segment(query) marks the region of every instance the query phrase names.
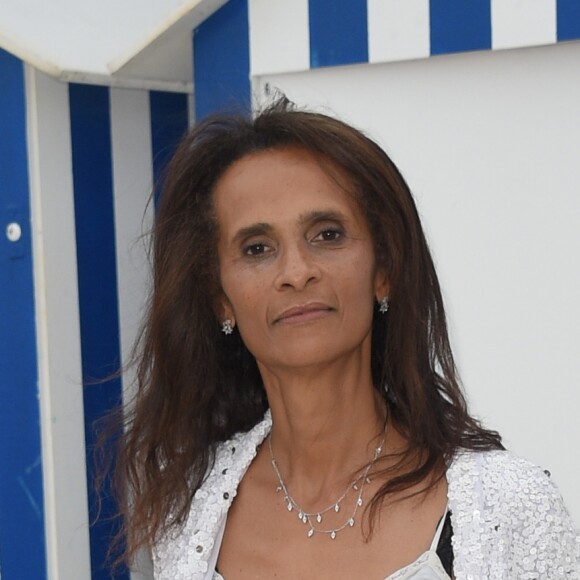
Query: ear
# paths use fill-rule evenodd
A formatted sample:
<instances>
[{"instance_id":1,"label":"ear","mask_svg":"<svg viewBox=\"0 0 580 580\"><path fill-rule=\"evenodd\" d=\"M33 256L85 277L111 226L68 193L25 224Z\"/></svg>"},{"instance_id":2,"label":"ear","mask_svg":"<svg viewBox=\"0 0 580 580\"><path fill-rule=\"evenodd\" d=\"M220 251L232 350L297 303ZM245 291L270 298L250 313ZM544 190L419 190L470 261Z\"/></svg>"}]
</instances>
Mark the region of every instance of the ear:
<instances>
[{"instance_id":1,"label":"ear","mask_svg":"<svg viewBox=\"0 0 580 580\"><path fill-rule=\"evenodd\" d=\"M375 276L374 291L375 289L375 298L378 302L386 296L389 297L390 295L390 284L387 278L386 272L383 268L379 268L376 273Z\"/></svg>"},{"instance_id":2,"label":"ear","mask_svg":"<svg viewBox=\"0 0 580 580\"><path fill-rule=\"evenodd\" d=\"M232 327L234 327L236 322L234 312L230 302L226 295L222 292L221 296L217 301L216 309L216 313L220 323L227 319L230 319Z\"/></svg>"}]
</instances>

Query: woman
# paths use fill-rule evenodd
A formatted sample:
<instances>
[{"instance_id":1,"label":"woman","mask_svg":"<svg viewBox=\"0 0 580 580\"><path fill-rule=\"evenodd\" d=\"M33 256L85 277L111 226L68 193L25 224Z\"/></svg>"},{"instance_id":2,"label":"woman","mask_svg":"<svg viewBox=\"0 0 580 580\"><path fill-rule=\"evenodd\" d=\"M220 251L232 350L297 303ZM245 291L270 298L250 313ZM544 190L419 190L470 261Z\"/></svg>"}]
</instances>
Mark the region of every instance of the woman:
<instances>
[{"instance_id":1,"label":"woman","mask_svg":"<svg viewBox=\"0 0 580 580\"><path fill-rule=\"evenodd\" d=\"M375 143L348 125L323 115L293 110L281 101L252 121L235 117L216 117L203 122L184 139L168 170L154 232L154 289L141 350L138 394L126 430L117 468L119 480L130 492L124 503L129 558L141 547L151 547L158 579L330 578L577 578L580 543L556 488L541 470L504 452L498 433L484 429L468 414L455 372L439 285L410 191L392 161Z\"/></svg>"}]
</instances>

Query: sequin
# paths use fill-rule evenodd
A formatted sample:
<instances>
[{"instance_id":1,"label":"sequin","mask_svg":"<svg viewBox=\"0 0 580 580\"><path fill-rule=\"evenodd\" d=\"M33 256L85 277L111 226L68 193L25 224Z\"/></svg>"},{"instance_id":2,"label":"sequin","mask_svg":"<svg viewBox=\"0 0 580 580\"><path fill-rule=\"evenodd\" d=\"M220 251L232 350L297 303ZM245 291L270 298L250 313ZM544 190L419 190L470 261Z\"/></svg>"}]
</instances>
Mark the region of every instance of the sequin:
<instances>
[{"instance_id":1,"label":"sequin","mask_svg":"<svg viewBox=\"0 0 580 580\"><path fill-rule=\"evenodd\" d=\"M463 452L454 460L447 473L449 504L453 517L454 574L456 578L505 578L532 579L545 578L580 579L580 538L555 486L542 470L502 450L482 453Z\"/></svg>"}]
</instances>

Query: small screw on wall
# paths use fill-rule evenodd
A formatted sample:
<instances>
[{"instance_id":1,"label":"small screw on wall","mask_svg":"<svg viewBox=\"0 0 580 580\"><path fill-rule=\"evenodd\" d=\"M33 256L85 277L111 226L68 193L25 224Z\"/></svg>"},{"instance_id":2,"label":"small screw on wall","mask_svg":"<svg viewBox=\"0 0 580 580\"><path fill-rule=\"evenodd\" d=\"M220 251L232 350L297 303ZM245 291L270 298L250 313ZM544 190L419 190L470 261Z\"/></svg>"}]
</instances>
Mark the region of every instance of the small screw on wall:
<instances>
[{"instance_id":1,"label":"small screw on wall","mask_svg":"<svg viewBox=\"0 0 580 580\"><path fill-rule=\"evenodd\" d=\"M18 242L21 238L22 232L21 227L18 223L12 222L7 225L6 230L6 235L9 241L14 242Z\"/></svg>"}]
</instances>

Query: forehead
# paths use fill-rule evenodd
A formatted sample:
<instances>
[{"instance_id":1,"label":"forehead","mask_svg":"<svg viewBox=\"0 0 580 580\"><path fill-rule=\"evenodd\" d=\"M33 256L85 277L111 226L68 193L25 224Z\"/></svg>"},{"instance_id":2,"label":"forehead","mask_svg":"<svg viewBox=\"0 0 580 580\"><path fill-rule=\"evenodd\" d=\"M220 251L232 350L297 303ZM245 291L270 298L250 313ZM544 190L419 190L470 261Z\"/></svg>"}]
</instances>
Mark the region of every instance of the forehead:
<instances>
[{"instance_id":1,"label":"forehead","mask_svg":"<svg viewBox=\"0 0 580 580\"><path fill-rule=\"evenodd\" d=\"M247 225L247 222L263 222L270 223L292 218L309 211L318 210L332 210L342 213L356 221L366 221L352 193L350 183L343 171L328 162L322 161L311 153L300 149L281 149L264 151L247 155L230 166L218 181L213 192L215 209L220 227L232 228Z\"/></svg>"}]
</instances>

